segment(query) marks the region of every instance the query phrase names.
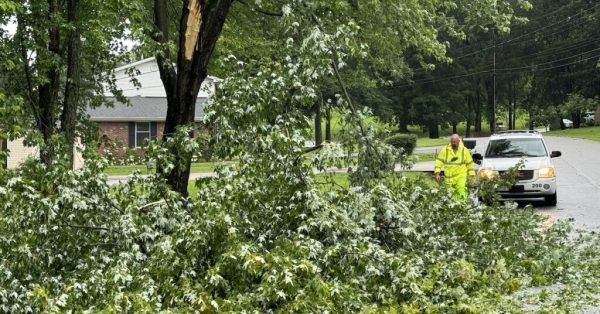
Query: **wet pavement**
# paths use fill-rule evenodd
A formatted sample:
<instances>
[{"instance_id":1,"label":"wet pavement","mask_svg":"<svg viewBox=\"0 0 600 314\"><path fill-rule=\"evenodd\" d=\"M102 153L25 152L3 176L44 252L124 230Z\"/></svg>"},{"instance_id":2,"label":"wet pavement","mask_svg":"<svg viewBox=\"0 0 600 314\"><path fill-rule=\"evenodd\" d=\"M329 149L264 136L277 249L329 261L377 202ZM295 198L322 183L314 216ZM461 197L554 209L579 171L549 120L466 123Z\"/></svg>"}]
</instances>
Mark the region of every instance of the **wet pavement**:
<instances>
[{"instance_id":1,"label":"wet pavement","mask_svg":"<svg viewBox=\"0 0 600 314\"><path fill-rule=\"evenodd\" d=\"M549 150L560 150L563 156L553 159L556 170L558 201L557 206L545 206L541 204L532 203L539 211L557 219L574 219L574 227L581 229L600 231L600 142L569 138L551 137L545 137Z\"/></svg>"}]
</instances>

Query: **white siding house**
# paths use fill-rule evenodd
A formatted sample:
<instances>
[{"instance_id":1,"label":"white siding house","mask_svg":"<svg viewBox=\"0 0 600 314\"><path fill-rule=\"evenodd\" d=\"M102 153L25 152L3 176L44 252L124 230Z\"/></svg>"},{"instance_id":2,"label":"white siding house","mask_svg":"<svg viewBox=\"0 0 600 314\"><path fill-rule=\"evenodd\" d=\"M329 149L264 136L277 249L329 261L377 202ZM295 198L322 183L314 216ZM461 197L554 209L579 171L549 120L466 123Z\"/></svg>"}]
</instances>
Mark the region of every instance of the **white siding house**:
<instances>
[{"instance_id":1,"label":"white siding house","mask_svg":"<svg viewBox=\"0 0 600 314\"><path fill-rule=\"evenodd\" d=\"M114 71L117 88L123 91L124 96L129 97L139 96L144 97L166 97L166 93L160 78L158 65L155 58L152 57L116 68ZM215 83L221 80L212 76L208 76L201 86L198 98L206 99L215 92ZM131 73L141 86L134 85ZM110 97L114 97L114 95L106 90L105 96Z\"/></svg>"}]
</instances>

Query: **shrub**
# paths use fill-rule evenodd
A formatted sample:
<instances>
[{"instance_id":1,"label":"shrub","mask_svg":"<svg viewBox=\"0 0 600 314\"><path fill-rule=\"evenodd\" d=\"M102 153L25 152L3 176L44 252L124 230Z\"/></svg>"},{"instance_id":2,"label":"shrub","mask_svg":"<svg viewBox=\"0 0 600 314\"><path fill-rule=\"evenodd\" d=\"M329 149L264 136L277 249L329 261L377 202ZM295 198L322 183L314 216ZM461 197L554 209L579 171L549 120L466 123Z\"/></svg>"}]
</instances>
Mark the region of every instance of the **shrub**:
<instances>
[{"instance_id":1,"label":"shrub","mask_svg":"<svg viewBox=\"0 0 600 314\"><path fill-rule=\"evenodd\" d=\"M403 154L409 155L413 153L414 149L416 146L417 136L413 134L396 134L389 137L384 142L388 144L403 151Z\"/></svg>"}]
</instances>

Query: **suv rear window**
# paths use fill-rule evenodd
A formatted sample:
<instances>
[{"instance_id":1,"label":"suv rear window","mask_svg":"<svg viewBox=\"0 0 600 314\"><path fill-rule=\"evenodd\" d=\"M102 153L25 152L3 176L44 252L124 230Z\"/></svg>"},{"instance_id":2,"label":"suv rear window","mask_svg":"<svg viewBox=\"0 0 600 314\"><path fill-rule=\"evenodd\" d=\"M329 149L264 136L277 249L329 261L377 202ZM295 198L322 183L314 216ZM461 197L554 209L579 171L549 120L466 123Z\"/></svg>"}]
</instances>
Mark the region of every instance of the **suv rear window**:
<instances>
[{"instance_id":1,"label":"suv rear window","mask_svg":"<svg viewBox=\"0 0 600 314\"><path fill-rule=\"evenodd\" d=\"M544 144L540 138L520 138L516 139L499 139L490 141L485 156L487 158L500 158L523 157L542 157L547 156L547 151Z\"/></svg>"}]
</instances>

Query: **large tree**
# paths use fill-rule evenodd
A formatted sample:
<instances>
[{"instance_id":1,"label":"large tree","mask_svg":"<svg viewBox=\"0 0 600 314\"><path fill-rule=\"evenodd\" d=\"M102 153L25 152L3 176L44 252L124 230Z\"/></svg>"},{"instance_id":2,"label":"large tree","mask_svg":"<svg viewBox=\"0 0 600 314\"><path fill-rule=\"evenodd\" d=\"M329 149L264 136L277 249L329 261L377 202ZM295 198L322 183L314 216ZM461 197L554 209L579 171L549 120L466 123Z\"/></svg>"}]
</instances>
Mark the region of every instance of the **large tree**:
<instances>
[{"instance_id":1,"label":"large tree","mask_svg":"<svg viewBox=\"0 0 600 314\"><path fill-rule=\"evenodd\" d=\"M53 0L47 1L29 0L12 3L2 7L10 9L0 13L0 24L9 25L16 29L13 33L3 33L0 42L4 61L0 65L5 79L0 83L8 95L22 99L25 105L21 112L24 118L20 122L23 130L38 130L29 136L40 148L40 156L46 167L52 167L58 156L64 156L71 162L79 118L87 105L93 103L92 98L101 96L105 87L110 85L110 69L114 68L120 58L116 55L124 49L118 39L124 38L128 17L132 11L128 10L135 4L125 1L115 0L107 1Z\"/></svg>"},{"instance_id":2,"label":"large tree","mask_svg":"<svg viewBox=\"0 0 600 314\"><path fill-rule=\"evenodd\" d=\"M356 25L359 31L356 36L346 39L356 53L343 56L337 55L335 45L340 43L331 42L331 73L337 76L335 81L339 95L351 96L343 89L344 76L364 72L369 79L379 83L382 73L398 79L407 71L403 55L409 49L416 51L421 64L427 64L426 59L445 60L446 44L438 37L442 33L457 37L464 36L465 26L488 24L497 25L501 28L507 28L514 10L510 1L500 1L495 6L479 1L463 1L459 3L442 2L415 2L399 3L389 0L362 2L339 0L326 2L320 1L266 1L254 2L222 0L185 0L179 8L175 1L155 0L152 4L154 25L148 31L157 44L157 57L161 77L168 98L168 109L164 137L165 141L172 137L178 127L191 124L194 120L194 108L199 88L207 75L215 47L223 29L226 43L233 43L240 47L254 46L244 43L256 43L260 46L270 47L261 57L274 59L286 57L278 54L277 46L272 45L282 33L288 30L277 26L272 33L260 29L253 31L226 26L225 19L230 17L232 25L248 24L263 28L267 22L273 25L273 20L253 19L249 14L264 15L277 20L292 18L308 30L289 37L299 44L317 32L333 32L338 25ZM190 162L183 154L175 153L174 167L167 175L167 180L173 189L186 196ZM355 66L336 69L336 62L347 62L356 59ZM232 49L242 56L256 55L257 49L239 50ZM241 23L237 18L250 20Z\"/></svg>"}]
</instances>

